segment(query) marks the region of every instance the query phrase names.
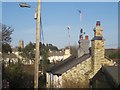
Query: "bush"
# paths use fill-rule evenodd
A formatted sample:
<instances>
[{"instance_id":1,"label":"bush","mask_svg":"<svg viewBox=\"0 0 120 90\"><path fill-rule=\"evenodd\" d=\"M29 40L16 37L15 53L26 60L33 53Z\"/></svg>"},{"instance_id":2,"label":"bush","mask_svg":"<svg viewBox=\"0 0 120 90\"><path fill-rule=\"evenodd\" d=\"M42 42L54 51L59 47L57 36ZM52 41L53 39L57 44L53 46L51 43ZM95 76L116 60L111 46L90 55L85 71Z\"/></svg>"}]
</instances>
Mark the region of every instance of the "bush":
<instances>
[{"instance_id":1,"label":"bush","mask_svg":"<svg viewBox=\"0 0 120 90\"><path fill-rule=\"evenodd\" d=\"M1 74L3 74L2 77L3 75L3 79L7 80L9 83L10 88L33 88L33 76L28 75L23 69L23 67L22 69L23 65L19 63L18 64L12 65L9 66L5 68L3 65L3 71L5 71Z\"/></svg>"}]
</instances>

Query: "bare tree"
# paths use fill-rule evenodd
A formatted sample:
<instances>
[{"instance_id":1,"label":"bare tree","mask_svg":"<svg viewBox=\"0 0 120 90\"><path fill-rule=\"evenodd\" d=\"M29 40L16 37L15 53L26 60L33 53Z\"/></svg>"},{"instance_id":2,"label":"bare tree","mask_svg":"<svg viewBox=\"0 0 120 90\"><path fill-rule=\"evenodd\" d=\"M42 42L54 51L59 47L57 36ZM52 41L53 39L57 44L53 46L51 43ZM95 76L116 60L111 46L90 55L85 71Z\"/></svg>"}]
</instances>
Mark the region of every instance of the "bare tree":
<instances>
[{"instance_id":1,"label":"bare tree","mask_svg":"<svg viewBox=\"0 0 120 90\"><path fill-rule=\"evenodd\" d=\"M11 35L14 30L12 27L5 25L0 23L0 51L7 53L8 52L12 52L11 46L8 44L10 44L12 40ZM1 50L1 48L2 48L2 49Z\"/></svg>"},{"instance_id":2,"label":"bare tree","mask_svg":"<svg viewBox=\"0 0 120 90\"><path fill-rule=\"evenodd\" d=\"M8 26L5 25L0 23L0 27L2 30L0 33L0 37L2 38L2 44L6 44L4 43L10 44L10 43L12 40L11 36L10 36L14 30L12 27ZM1 37L1 36L2 36L3 37Z\"/></svg>"}]
</instances>

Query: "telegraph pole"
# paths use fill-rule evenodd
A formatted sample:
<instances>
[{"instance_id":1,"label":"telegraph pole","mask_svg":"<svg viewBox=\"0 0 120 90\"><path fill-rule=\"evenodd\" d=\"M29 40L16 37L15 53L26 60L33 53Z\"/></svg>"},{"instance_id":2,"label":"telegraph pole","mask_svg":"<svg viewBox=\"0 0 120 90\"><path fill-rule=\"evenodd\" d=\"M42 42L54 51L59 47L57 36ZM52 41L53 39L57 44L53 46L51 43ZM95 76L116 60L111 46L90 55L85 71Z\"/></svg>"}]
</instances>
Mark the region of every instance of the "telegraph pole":
<instances>
[{"instance_id":1,"label":"telegraph pole","mask_svg":"<svg viewBox=\"0 0 120 90\"><path fill-rule=\"evenodd\" d=\"M38 88L39 72L39 68L40 60L40 52L39 48L40 44L39 46L40 40L40 14L41 16L40 11L41 7L40 9L41 0L38 0L37 12L35 13L36 15L35 14L36 18L35 16L36 22L36 48L35 57L35 61L34 66L35 64L34 70L35 68L34 73L34 86L35 90L39 89ZM30 8L31 6L26 3L23 3L19 4L19 6L24 8L25 7Z\"/></svg>"},{"instance_id":2,"label":"telegraph pole","mask_svg":"<svg viewBox=\"0 0 120 90\"><path fill-rule=\"evenodd\" d=\"M40 11L41 7L40 9L41 0L38 0L37 13L36 27L36 47L35 60L35 65L34 78L34 88L37 89L38 89L38 85L39 75L39 71L40 57L40 52L39 48L40 44L39 46L40 40Z\"/></svg>"}]
</instances>

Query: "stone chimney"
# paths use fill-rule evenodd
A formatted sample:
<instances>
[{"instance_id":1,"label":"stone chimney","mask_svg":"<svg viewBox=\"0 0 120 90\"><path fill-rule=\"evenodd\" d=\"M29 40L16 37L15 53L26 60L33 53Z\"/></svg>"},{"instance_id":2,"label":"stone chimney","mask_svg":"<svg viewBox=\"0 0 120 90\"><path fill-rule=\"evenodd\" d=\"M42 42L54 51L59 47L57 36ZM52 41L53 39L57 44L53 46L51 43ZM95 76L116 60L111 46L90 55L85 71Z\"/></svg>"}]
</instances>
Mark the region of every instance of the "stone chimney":
<instances>
[{"instance_id":1,"label":"stone chimney","mask_svg":"<svg viewBox=\"0 0 120 90\"><path fill-rule=\"evenodd\" d=\"M91 41L92 46L91 44L92 48L92 62L91 60L92 65L93 66L91 66L94 73L96 73L101 67L101 62L104 58L105 50L105 42L104 44L105 40L103 38L102 32L103 30L100 25L100 21L98 21L97 20L96 25L93 31L94 31L94 36L92 40Z\"/></svg>"},{"instance_id":2,"label":"stone chimney","mask_svg":"<svg viewBox=\"0 0 120 90\"><path fill-rule=\"evenodd\" d=\"M78 53L78 57L80 57L84 55L84 54L88 54L89 52L89 45L90 41L89 40L88 35L86 35L85 38L81 39L80 38L78 42L79 44Z\"/></svg>"}]
</instances>

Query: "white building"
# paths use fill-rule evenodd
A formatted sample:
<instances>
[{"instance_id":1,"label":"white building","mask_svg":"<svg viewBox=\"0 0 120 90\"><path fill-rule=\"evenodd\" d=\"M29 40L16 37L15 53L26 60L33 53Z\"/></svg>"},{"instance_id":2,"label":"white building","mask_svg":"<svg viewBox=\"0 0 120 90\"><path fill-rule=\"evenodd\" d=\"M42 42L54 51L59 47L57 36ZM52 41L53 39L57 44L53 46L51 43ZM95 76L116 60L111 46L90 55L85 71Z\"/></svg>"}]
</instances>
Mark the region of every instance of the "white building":
<instances>
[{"instance_id":1,"label":"white building","mask_svg":"<svg viewBox=\"0 0 120 90\"><path fill-rule=\"evenodd\" d=\"M52 63L56 63L64 60L71 56L70 51L70 49L68 48L63 49L65 50L59 51L53 51L49 50L48 57L48 58L51 64Z\"/></svg>"},{"instance_id":2,"label":"white building","mask_svg":"<svg viewBox=\"0 0 120 90\"><path fill-rule=\"evenodd\" d=\"M64 60L71 56L70 49L71 48L65 48L64 53L63 60Z\"/></svg>"},{"instance_id":3,"label":"white building","mask_svg":"<svg viewBox=\"0 0 120 90\"><path fill-rule=\"evenodd\" d=\"M12 53L16 55L18 58L19 56L19 52L17 47L13 48L12 49Z\"/></svg>"},{"instance_id":4,"label":"white building","mask_svg":"<svg viewBox=\"0 0 120 90\"><path fill-rule=\"evenodd\" d=\"M49 51L48 56L48 60L49 58L50 63L55 63L63 60L64 58L64 52L62 51Z\"/></svg>"},{"instance_id":5,"label":"white building","mask_svg":"<svg viewBox=\"0 0 120 90\"><path fill-rule=\"evenodd\" d=\"M12 53L3 53L2 56L4 63L4 64L6 67L11 63L15 64L18 63L18 59L16 55Z\"/></svg>"}]
</instances>

